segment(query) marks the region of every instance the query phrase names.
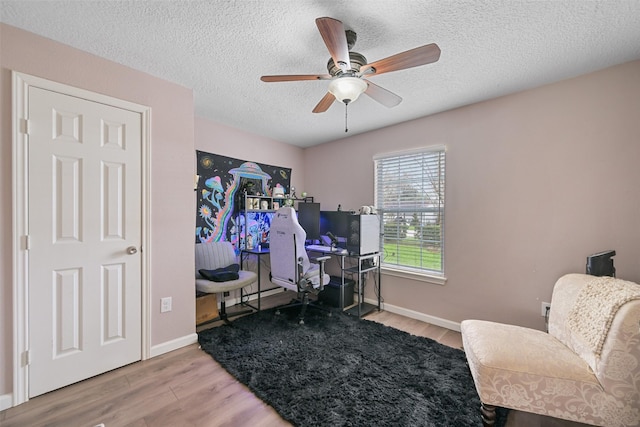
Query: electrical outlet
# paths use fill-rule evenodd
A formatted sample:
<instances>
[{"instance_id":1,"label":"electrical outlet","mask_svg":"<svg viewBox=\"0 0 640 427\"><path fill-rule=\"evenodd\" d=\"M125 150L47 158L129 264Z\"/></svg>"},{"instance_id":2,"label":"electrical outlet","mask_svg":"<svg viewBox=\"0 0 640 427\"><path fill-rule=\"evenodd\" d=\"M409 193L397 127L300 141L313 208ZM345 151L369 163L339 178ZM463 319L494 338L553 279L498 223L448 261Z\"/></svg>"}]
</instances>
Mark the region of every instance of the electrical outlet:
<instances>
[{"instance_id":1,"label":"electrical outlet","mask_svg":"<svg viewBox=\"0 0 640 427\"><path fill-rule=\"evenodd\" d=\"M172 297L163 297L165 298L161 298L161 304L160 313L169 312L172 310Z\"/></svg>"},{"instance_id":2,"label":"electrical outlet","mask_svg":"<svg viewBox=\"0 0 640 427\"><path fill-rule=\"evenodd\" d=\"M546 317L550 308L551 304L547 302L542 302L541 305L541 315L542 317Z\"/></svg>"}]
</instances>

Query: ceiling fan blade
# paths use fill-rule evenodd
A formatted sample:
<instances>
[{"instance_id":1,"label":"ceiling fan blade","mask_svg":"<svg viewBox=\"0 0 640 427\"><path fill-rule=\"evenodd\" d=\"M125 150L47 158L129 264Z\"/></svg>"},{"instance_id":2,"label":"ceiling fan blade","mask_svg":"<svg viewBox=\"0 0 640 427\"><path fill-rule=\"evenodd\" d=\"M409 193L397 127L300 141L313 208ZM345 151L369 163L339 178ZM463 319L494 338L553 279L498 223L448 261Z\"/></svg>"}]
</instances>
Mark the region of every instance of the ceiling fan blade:
<instances>
[{"instance_id":1,"label":"ceiling fan blade","mask_svg":"<svg viewBox=\"0 0 640 427\"><path fill-rule=\"evenodd\" d=\"M389 108L395 107L402 101L401 97L388 90L381 87L367 80L365 80L368 85L367 89L364 93L376 101Z\"/></svg>"},{"instance_id":2,"label":"ceiling fan blade","mask_svg":"<svg viewBox=\"0 0 640 427\"><path fill-rule=\"evenodd\" d=\"M412 49L362 66L360 70L360 75L377 75L388 72L406 69L431 63L438 61L441 52L437 44L434 43Z\"/></svg>"},{"instance_id":3,"label":"ceiling fan blade","mask_svg":"<svg viewBox=\"0 0 640 427\"><path fill-rule=\"evenodd\" d=\"M327 92L327 93L320 101L315 107L312 112L315 113L321 113L327 111L328 108L332 105L335 100L335 96L329 92Z\"/></svg>"},{"instance_id":4,"label":"ceiling fan blade","mask_svg":"<svg viewBox=\"0 0 640 427\"><path fill-rule=\"evenodd\" d=\"M264 82L284 82L293 81L316 80L327 80L332 78L332 76L328 74L324 74L320 75L272 75L262 76L260 79Z\"/></svg>"},{"instance_id":5,"label":"ceiling fan blade","mask_svg":"<svg viewBox=\"0 0 640 427\"><path fill-rule=\"evenodd\" d=\"M341 21L328 17L316 18L316 24L321 35L328 49L335 64L343 71L351 69L350 59L347 40L344 27Z\"/></svg>"}]
</instances>

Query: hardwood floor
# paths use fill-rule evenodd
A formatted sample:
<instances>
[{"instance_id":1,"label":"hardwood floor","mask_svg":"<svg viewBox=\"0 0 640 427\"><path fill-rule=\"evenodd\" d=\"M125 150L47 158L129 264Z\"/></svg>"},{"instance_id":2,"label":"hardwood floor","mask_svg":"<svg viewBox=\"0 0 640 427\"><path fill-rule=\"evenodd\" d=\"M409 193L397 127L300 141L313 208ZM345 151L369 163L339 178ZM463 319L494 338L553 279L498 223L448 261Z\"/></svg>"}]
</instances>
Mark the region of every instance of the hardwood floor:
<instances>
[{"instance_id":1,"label":"hardwood floor","mask_svg":"<svg viewBox=\"0 0 640 427\"><path fill-rule=\"evenodd\" d=\"M252 394L247 387L237 381L207 354L202 351L194 344L146 361L138 362L44 395L37 397L22 405L0 412L0 427L44 426L91 427L102 424L106 427L131 426L135 427L194 426L272 427L289 426L274 410ZM408 332L415 335L427 337L456 348L463 348L460 333L388 312L382 311L369 314L367 318ZM580 425L558 423L554 420L522 413L511 413L507 427L576 427ZM262 299L262 307L266 308L288 302L292 294L285 292ZM197 328L198 330L220 326L220 321Z\"/></svg>"}]
</instances>

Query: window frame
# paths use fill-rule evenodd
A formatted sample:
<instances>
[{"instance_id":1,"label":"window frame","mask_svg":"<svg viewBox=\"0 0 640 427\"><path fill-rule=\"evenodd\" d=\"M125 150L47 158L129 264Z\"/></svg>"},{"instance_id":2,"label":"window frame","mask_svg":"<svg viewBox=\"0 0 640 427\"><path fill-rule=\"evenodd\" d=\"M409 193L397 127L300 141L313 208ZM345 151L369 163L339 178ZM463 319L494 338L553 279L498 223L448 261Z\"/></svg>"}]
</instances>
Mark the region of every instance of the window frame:
<instances>
[{"instance_id":1,"label":"window frame","mask_svg":"<svg viewBox=\"0 0 640 427\"><path fill-rule=\"evenodd\" d=\"M445 251L445 238L446 168L446 145L434 145L407 150L380 154L373 157L374 163L374 202L380 218L380 234L381 268L386 274L444 285L446 281L444 259ZM426 224L439 224L435 229L439 235L439 240L421 238L419 248L421 266L400 263L400 254L395 262L385 262L386 255L385 249L385 214L396 214L395 218L406 218L406 214L410 214L414 221L419 217L420 233L424 236ZM404 201L400 200L400 192L398 192L398 203L394 206L385 203L381 186L396 181L400 182L407 172L403 172L402 165L406 167L415 162L428 163L435 166L436 180L433 174L422 174L422 178L416 177L408 182L415 184L409 188L417 188L415 199L408 198L409 206L401 206ZM424 265L425 245L427 241L439 248L435 251L439 254L439 268L430 268ZM425 216L432 219L435 214L436 222L424 222ZM401 237L399 230L400 226L394 231L398 232L397 243L407 236ZM433 190L427 193L423 189L429 185ZM432 201L428 206L424 204L425 197ZM392 170L395 166L399 169L394 176ZM419 171L415 168L409 168L409 173ZM399 224L407 224L407 221L399 221ZM425 171L424 167L419 166L420 170ZM414 236L418 232L414 227ZM388 174L384 178L383 173Z\"/></svg>"}]
</instances>

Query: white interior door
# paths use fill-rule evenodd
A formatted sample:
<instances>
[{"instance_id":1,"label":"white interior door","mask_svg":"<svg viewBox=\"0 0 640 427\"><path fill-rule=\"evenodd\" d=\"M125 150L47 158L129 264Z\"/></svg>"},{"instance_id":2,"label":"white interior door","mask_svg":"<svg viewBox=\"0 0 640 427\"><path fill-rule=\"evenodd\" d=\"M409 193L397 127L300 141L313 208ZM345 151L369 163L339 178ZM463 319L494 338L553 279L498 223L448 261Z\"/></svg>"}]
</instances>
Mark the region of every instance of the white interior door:
<instances>
[{"instance_id":1,"label":"white interior door","mask_svg":"<svg viewBox=\"0 0 640 427\"><path fill-rule=\"evenodd\" d=\"M29 396L33 397L141 359L142 350L141 295L141 164L142 118L140 113L31 86L28 96L29 139L28 156L28 327L29 355L28 378Z\"/></svg>"}]
</instances>

